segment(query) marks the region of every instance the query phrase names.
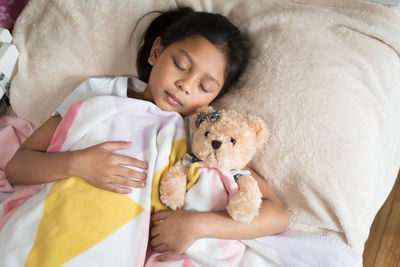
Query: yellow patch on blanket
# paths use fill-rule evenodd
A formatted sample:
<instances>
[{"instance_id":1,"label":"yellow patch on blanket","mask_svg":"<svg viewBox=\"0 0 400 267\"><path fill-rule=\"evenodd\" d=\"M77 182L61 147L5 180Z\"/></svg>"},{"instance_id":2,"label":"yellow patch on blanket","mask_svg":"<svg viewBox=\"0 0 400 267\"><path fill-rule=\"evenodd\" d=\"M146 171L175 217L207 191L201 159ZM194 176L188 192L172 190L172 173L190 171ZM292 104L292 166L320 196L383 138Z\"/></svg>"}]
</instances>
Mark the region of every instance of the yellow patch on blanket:
<instances>
[{"instance_id":1,"label":"yellow patch on blanket","mask_svg":"<svg viewBox=\"0 0 400 267\"><path fill-rule=\"evenodd\" d=\"M108 236L143 212L144 208L127 195L119 194L104 190L99 189L89 184L79 177L72 177L57 182L52 186L51 190L44 203L43 216L39 225L36 238L33 246L26 261L25 266L60 266L104 239Z\"/></svg>"},{"instance_id":2,"label":"yellow patch on blanket","mask_svg":"<svg viewBox=\"0 0 400 267\"><path fill-rule=\"evenodd\" d=\"M173 166L176 162L183 158L187 151L186 139L180 139L175 141L174 141L171 148L171 152L169 157L169 161L166 165L156 172L153 178L152 189L151 212L153 214L159 211L169 209L160 201L159 190L159 184L161 177L165 174L169 167Z\"/></svg>"}]
</instances>

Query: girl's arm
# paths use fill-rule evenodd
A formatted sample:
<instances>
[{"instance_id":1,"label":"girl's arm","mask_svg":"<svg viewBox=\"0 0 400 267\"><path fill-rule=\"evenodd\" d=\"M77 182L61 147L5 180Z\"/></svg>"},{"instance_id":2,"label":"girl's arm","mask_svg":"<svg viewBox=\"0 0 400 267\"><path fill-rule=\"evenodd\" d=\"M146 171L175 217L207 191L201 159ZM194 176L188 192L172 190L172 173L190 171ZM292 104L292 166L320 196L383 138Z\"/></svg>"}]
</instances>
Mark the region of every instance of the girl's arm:
<instances>
[{"instance_id":1,"label":"girl's arm","mask_svg":"<svg viewBox=\"0 0 400 267\"><path fill-rule=\"evenodd\" d=\"M236 239L234 240L249 239L280 233L286 231L289 223L289 217L287 212L280 201L267 184L260 176L250 169L253 177L258 181L259 188L263 196L259 214L251 223L247 224L239 222L233 220L226 211L210 212L191 212L182 210L174 211L164 211L154 214L152 220L163 220L160 224L152 228L151 233L151 244L154 250L161 253L158 260L166 260L171 257L185 252L190 245L196 240L202 238Z\"/></svg>"},{"instance_id":2,"label":"girl's arm","mask_svg":"<svg viewBox=\"0 0 400 267\"><path fill-rule=\"evenodd\" d=\"M133 181L125 177L129 177L141 180L145 180L147 174L119 166L121 165L134 166L143 169L147 169L147 163L133 158L112 153L113 151L129 147L130 143L126 142L108 142L97 145L81 150L66 152L60 152L50 153L46 152L51 142L53 134L61 120L61 115L53 116L34 132L21 146L7 164L5 170L6 176L10 183L15 184L35 184L59 180L71 176L78 176L97 187L119 193L130 193L131 189L117 186L114 184L118 184L130 187L144 187L144 181Z\"/></svg>"}]
</instances>

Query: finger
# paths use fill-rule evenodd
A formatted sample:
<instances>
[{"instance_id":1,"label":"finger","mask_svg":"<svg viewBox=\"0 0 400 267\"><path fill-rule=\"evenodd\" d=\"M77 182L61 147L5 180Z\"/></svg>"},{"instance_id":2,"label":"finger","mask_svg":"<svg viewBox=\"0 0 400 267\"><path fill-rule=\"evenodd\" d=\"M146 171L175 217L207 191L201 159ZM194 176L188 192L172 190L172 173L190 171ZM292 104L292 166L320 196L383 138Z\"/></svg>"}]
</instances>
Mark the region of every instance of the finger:
<instances>
[{"instance_id":1,"label":"finger","mask_svg":"<svg viewBox=\"0 0 400 267\"><path fill-rule=\"evenodd\" d=\"M124 187L117 186L111 183L106 183L103 189L116 193L123 194L127 194L132 193L132 189L128 188L124 188Z\"/></svg>"},{"instance_id":2,"label":"finger","mask_svg":"<svg viewBox=\"0 0 400 267\"><path fill-rule=\"evenodd\" d=\"M132 157L122 155L118 155L116 154L115 156L117 161L121 164L119 165L124 165L128 167L133 167L138 168L143 170L147 170L148 168L148 163L145 161L140 160Z\"/></svg>"},{"instance_id":3,"label":"finger","mask_svg":"<svg viewBox=\"0 0 400 267\"><path fill-rule=\"evenodd\" d=\"M138 181L132 180L128 178L119 176L113 176L111 181L115 184L125 186L127 187L142 188L146 186L146 182L144 181Z\"/></svg>"},{"instance_id":4,"label":"finger","mask_svg":"<svg viewBox=\"0 0 400 267\"><path fill-rule=\"evenodd\" d=\"M153 238L152 238L150 242L152 247L156 247L162 245L163 243L160 237L158 236ZM166 246L164 243L164 247Z\"/></svg>"},{"instance_id":5,"label":"finger","mask_svg":"<svg viewBox=\"0 0 400 267\"><path fill-rule=\"evenodd\" d=\"M172 213L174 212L170 210L163 210L165 211L160 211L155 213L155 214L152 215L151 219L154 221L164 220Z\"/></svg>"},{"instance_id":6,"label":"finger","mask_svg":"<svg viewBox=\"0 0 400 267\"><path fill-rule=\"evenodd\" d=\"M159 235L158 226L155 226L151 228L151 230L150 234L151 238L153 238Z\"/></svg>"},{"instance_id":7,"label":"finger","mask_svg":"<svg viewBox=\"0 0 400 267\"><path fill-rule=\"evenodd\" d=\"M165 261L171 258L172 257L178 255L170 250L168 250L155 258L157 259L155 260L160 261Z\"/></svg>"},{"instance_id":8,"label":"finger","mask_svg":"<svg viewBox=\"0 0 400 267\"><path fill-rule=\"evenodd\" d=\"M131 144L131 142L120 141L117 141L113 142L105 142L100 144L99 146L106 150L111 152L117 150L124 149L130 146Z\"/></svg>"},{"instance_id":9,"label":"finger","mask_svg":"<svg viewBox=\"0 0 400 267\"><path fill-rule=\"evenodd\" d=\"M155 246L152 247L155 252L162 253L167 251L168 250L167 245L163 244L159 244L161 245Z\"/></svg>"},{"instance_id":10,"label":"finger","mask_svg":"<svg viewBox=\"0 0 400 267\"><path fill-rule=\"evenodd\" d=\"M147 174L145 173L134 170L131 169L123 166L121 166L115 171L118 172L114 174L117 174L115 175L122 176L135 179L144 180L147 178Z\"/></svg>"}]
</instances>

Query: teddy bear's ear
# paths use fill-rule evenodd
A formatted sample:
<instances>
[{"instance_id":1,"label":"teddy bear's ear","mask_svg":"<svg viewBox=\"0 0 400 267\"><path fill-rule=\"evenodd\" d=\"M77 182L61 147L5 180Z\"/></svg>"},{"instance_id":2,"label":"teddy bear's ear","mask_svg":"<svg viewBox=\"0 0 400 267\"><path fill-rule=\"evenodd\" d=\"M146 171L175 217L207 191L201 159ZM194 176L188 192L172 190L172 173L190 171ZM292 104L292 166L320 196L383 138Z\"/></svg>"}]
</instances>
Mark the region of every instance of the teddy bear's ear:
<instances>
[{"instance_id":1,"label":"teddy bear's ear","mask_svg":"<svg viewBox=\"0 0 400 267\"><path fill-rule=\"evenodd\" d=\"M191 123L191 127L193 131L197 128L196 127L195 125L199 115L198 116L199 112L206 114L208 114L214 111L214 108L211 106L204 106L197 109L195 115L194 113L193 118Z\"/></svg>"},{"instance_id":2,"label":"teddy bear's ear","mask_svg":"<svg viewBox=\"0 0 400 267\"><path fill-rule=\"evenodd\" d=\"M251 115L247 117L248 123L248 125L253 129L256 134L256 142L258 147L262 145L266 142L268 135L269 137L269 132L265 123L261 118L256 116Z\"/></svg>"}]
</instances>

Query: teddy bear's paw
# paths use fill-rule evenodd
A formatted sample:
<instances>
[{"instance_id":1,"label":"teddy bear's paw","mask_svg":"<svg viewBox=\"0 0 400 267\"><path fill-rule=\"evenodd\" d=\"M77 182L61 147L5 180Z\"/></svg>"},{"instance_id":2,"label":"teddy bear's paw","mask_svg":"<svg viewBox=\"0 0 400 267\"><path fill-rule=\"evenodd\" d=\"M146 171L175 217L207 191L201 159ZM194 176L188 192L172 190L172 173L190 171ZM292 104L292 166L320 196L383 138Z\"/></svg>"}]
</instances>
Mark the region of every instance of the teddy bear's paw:
<instances>
[{"instance_id":1,"label":"teddy bear's paw","mask_svg":"<svg viewBox=\"0 0 400 267\"><path fill-rule=\"evenodd\" d=\"M169 208L173 210L175 210L179 209L184 205L185 199L185 195L172 195L160 194L160 198L161 202Z\"/></svg>"},{"instance_id":2,"label":"teddy bear's paw","mask_svg":"<svg viewBox=\"0 0 400 267\"><path fill-rule=\"evenodd\" d=\"M160 197L161 202L171 209L175 210L179 209L183 206L185 202L186 188L186 179L185 166L179 161L171 168L168 171L162 178L160 181L159 189Z\"/></svg>"},{"instance_id":3,"label":"teddy bear's paw","mask_svg":"<svg viewBox=\"0 0 400 267\"><path fill-rule=\"evenodd\" d=\"M259 213L259 208L261 203L255 201L251 201L247 200L244 198L239 196L235 196L235 197L231 199L226 208L228 213L234 220L245 223L250 223Z\"/></svg>"}]
</instances>

